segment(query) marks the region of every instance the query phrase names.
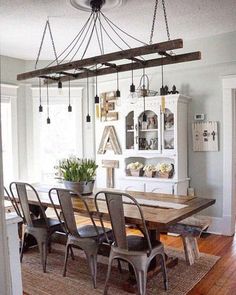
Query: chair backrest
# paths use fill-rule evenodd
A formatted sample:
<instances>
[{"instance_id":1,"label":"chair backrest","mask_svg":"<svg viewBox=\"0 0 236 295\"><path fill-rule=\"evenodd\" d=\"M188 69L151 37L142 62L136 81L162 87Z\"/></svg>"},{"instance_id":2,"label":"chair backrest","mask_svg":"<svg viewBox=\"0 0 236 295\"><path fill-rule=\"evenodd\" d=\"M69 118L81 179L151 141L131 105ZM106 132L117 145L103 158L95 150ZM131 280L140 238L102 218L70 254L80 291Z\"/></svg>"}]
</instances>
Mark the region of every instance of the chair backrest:
<instances>
[{"instance_id":1,"label":"chair backrest","mask_svg":"<svg viewBox=\"0 0 236 295\"><path fill-rule=\"evenodd\" d=\"M57 188L51 188L49 192L49 197L52 204L59 220L62 222L61 217L58 213L55 203L53 199L53 193L56 193L60 206L60 207L67 232L73 235L79 236L79 235L76 224L73 207L72 198L72 192L74 196L77 199L78 197L84 206L87 213L90 218L93 225L98 236L99 232L91 212L90 213L88 205L85 199L80 195L67 189Z\"/></svg>"},{"instance_id":2,"label":"chair backrest","mask_svg":"<svg viewBox=\"0 0 236 295\"><path fill-rule=\"evenodd\" d=\"M9 199L14 209L18 216L20 216L23 220L23 217L17 202L15 198L12 194L10 194L6 188L5 186L4 189L4 190L8 199Z\"/></svg>"},{"instance_id":3,"label":"chair backrest","mask_svg":"<svg viewBox=\"0 0 236 295\"><path fill-rule=\"evenodd\" d=\"M45 213L45 209L42 204L38 194L34 187L31 185L27 183L21 182L12 182L9 187L12 195L15 200L18 199L19 201L20 206L22 214L23 221L29 226L33 226L32 216L30 211L28 197L29 199L29 194L31 194L31 197L34 198L40 210L40 216L45 219L45 224L48 226L47 218Z\"/></svg>"},{"instance_id":4,"label":"chair backrest","mask_svg":"<svg viewBox=\"0 0 236 295\"><path fill-rule=\"evenodd\" d=\"M107 206L110 219L111 223L116 246L122 249L128 250L128 245L126 233L124 208L123 197L129 198L131 200L131 204L136 207L139 213L144 236L146 238L150 252L152 248L147 228L144 218L142 210L137 200L128 194L109 191L99 191L95 196L95 203L98 213L99 209L98 200L105 200L100 196L104 195ZM103 221L101 220L101 221L103 225Z\"/></svg>"}]
</instances>

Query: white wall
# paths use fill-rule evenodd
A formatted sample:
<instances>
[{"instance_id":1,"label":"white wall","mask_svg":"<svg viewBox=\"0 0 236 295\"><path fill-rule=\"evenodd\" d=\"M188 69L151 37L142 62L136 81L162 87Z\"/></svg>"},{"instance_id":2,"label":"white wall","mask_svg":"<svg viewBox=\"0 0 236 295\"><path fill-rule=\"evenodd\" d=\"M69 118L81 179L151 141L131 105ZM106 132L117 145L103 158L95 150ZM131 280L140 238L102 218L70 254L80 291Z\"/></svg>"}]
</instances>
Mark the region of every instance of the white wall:
<instances>
[{"instance_id":1,"label":"white wall","mask_svg":"<svg viewBox=\"0 0 236 295\"><path fill-rule=\"evenodd\" d=\"M166 66L164 69L164 82L169 86L175 84L181 93L189 96L193 99L190 107L189 118L190 124L193 119L193 114L200 113L206 114L208 120L219 120L220 148L219 152L193 152L192 148L191 133L189 129L189 175L191 178L191 184L196 190L196 194L203 197L216 198L217 201L215 205L205 211L205 214L209 214L216 217L222 217L222 185L223 181L222 168L222 161L223 157L222 150L222 94L221 77L227 75L236 74L236 32L225 34L212 37L184 42L184 48L183 52L200 50L202 53L202 60L189 63ZM16 83L16 74L25 70L33 69L33 61L24 62L16 59L4 58L3 75L3 82ZM26 89L20 85L18 100L18 115L21 117L18 128L22 142L21 151L25 140L25 118L24 120L26 105ZM94 134L93 124L91 124L91 129L83 127L84 147L85 156L90 157L95 156ZM158 91L161 85L160 68L146 69L150 79L150 88ZM99 78L99 91L116 90L115 76L112 75ZM120 75L122 99L127 99L130 82L130 73L124 73ZM135 83L137 85L142 72L140 71L135 71ZM86 107L86 90L85 88L84 99L84 122L87 114ZM90 106L93 106L93 96L90 90L91 96ZM22 155L20 155L22 166L25 161ZM81 85L81 81L74 84ZM26 172L22 171L22 175ZM85 85L84 80L82 84Z\"/></svg>"}]
</instances>

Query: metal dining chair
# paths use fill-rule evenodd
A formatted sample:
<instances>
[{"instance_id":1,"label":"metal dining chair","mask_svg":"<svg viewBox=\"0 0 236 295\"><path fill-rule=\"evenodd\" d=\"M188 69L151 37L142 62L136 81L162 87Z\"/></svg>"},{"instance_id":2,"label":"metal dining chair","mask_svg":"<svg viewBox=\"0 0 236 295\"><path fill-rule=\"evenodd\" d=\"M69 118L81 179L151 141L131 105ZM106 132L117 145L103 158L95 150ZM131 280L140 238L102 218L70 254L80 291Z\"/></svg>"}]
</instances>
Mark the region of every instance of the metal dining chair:
<instances>
[{"instance_id":1,"label":"metal dining chair","mask_svg":"<svg viewBox=\"0 0 236 295\"><path fill-rule=\"evenodd\" d=\"M136 199L128 194L112 192L110 191L100 191L95 196L95 205L99 213L99 203L102 196L106 197L101 199L106 202L109 214L115 241L111 247L107 276L103 294L106 295L108 291L108 283L111 271L112 264L114 259L119 259L128 262L132 266L136 278L139 295L146 295L146 285L148 268L152 260L158 256L160 257L161 265L163 275L165 291L167 289L168 285L165 261L165 256L163 244L159 241L155 241L155 243L151 243L146 224L144 218L142 210ZM123 202L123 196L129 198L140 214L143 237L137 236L127 236L126 233L125 220ZM101 218L101 222L103 226L103 222Z\"/></svg>"},{"instance_id":2,"label":"metal dining chair","mask_svg":"<svg viewBox=\"0 0 236 295\"><path fill-rule=\"evenodd\" d=\"M46 272L47 252L51 242L50 241L52 234L58 231L60 232L64 232L63 225L59 220L46 217L45 208L42 204L38 194L34 187L28 183L20 182L12 182L9 187L10 188L10 192L14 200L18 199L19 201L17 204L21 215L23 219L24 227L24 232L22 242L21 252L20 259L22 263L24 249L25 241L28 235L30 235L34 237L37 243L39 250L41 258L41 262L43 267L43 272ZM34 195L36 203L38 207L40 212L39 217L35 219L32 215L29 204L28 199L29 194Z\"/></svg>"},{"instance_id":3,"label":"metal dining chair","mask_svg":"<svg viewBox=\"0 0 236 295\"><path fill-rule=\"evenodd\" d=\"M56 193L59 201L61 212L62 217L65 223L65 227L67 232L67 240L65 257L63 269L63 276L66 276L68 256L70 248L75 248L82 249L85 253L88 261L90 272L92 277L93 283L94 288L96 288L97 264L97 254L100 246L104 243L108 243L109 247L113 240L112 230L101 226L97 226L94 219L92 214L89 209L86 199L81 196L77 193L71 192L70 190L58 188L52 188L49 192L49 196L51 201L54 206L54 210L56 207L53 198L53 193ZM73 207L72 201L72 197L79 198L85 208L89 217L91 221L91 224L81 226L77 228ZM61 216L57 213L58 218L61 220Z\"/></svg>"}]
</instances>

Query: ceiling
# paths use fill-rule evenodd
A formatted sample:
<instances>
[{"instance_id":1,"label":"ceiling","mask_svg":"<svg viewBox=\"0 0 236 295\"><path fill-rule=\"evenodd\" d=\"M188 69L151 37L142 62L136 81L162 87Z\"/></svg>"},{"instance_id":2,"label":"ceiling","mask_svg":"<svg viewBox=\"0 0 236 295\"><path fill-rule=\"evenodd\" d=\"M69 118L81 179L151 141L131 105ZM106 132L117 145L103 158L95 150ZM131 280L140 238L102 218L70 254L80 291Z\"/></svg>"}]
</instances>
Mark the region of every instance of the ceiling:
<instances>
[{"instance_id":1,"label":"ceiling","mask_svg":"<svg viewBox=\"0 0 236 295\"><path fill-rule=\"evenodd\" d=\"M0 29L1 55L4 55L29 60L35 60L37 55L44 27L47 17L49 17L57 51L59 54L76 35L89 16L88 12L77 10L71 5L69 0L2 0L0 3ZM183 38L184 40L195 39L202 37L206 37L236 30L236 5L235 0L166 0L167 14L168 16L171 38ZM153 14L154 0L126 0L122 6L106 12L105 13L113 22L134 36L148 43L150 35ZM157 42L162 40L166 40L166 36L163 12L159 3L159 9L153 41ZM41 56L41 59L49 60L54 58L53 51L51 46L50 39L46 37ZM98 46L92 44L88 52L90 56L99 54ZM114 46L105 41L105 51L109 52L117 50ZM130 46L137 46L137 44L129 39ZM96 38L92 42L96 42Z\"/></svg>"}]
</instances>

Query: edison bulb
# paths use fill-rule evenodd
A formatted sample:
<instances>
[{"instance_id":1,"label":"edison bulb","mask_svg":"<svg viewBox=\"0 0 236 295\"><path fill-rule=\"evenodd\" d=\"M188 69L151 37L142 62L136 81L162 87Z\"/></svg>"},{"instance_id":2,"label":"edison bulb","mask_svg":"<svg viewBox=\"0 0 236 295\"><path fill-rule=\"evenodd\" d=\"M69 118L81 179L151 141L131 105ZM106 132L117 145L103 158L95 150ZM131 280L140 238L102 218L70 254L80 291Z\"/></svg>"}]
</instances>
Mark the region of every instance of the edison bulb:
<instances>
[{"instance_id":1,"label":"edison bulb","mask_svg":"<svg viewBox=\"0 0 236 295\"><path fill-rule=\"evenodd\" d=\"M130 104L134 104L137 103L138 99L138 95L137 92L130 92L129 97L128 95L128 100Z\"/></svg>"}]
</instances>

